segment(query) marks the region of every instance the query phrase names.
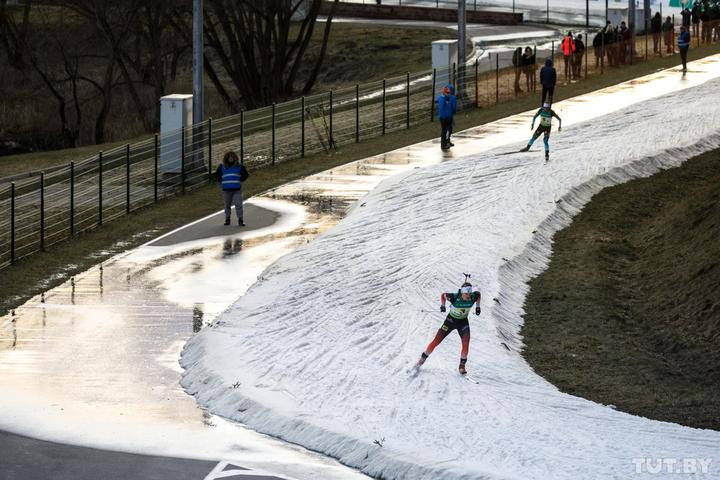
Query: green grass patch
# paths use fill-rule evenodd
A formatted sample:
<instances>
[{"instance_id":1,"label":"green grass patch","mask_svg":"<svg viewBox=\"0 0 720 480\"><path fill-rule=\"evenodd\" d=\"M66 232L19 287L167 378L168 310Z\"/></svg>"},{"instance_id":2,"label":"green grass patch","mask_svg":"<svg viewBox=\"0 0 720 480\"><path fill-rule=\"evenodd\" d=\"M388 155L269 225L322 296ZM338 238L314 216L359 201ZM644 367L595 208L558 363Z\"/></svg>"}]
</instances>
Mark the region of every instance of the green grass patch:
<instances>
[{"instance_id":1,"label":"green grass patch","mask_svg":"<svg viewBox=\"0 0 720 480\"><path fill-rule=\"evenodd\" d=\"M15 265L2 270L0 278L0 314L22 303L30 297L61 282L68 276L80 272L120 251L140 244L153 237L169 231L205 215L221 209L221 201L217 186L207 186L182 196L164 200L160 204L140 210L128 216L104 225L99 229L82 235L21 260ZM358 144L344 145L333 155L319 154L300 160L294 160L253 170L252 175L244 190L246 198L285 183L338 165L430 139L440 136L438 120L364 141ZM626 67L621 70L611 70L603 76L591 78L585 81L557 88L555 98L559 100L586 93L677 64L678 56ZM483 124L521 112L536 108L540 95L523 97L486 108L460 112L456 117L455 131ZM690 58L700 58L720 51L718 46L690 50Z\"/></svg>"},{"instance_id":2,"label":"green grass patch","mask_svg":"<svg viewBox=\"0 0 720 480\"><path fill-rule=\"evenodd\" d=\"M605 404L613 404L620 410L647 417L702 428L720 429L720 397L716 394L720 379L720 190L720 149L689 160L681 167L603 190L597 194L568 227L555 235L552 259L548 269L530 282L531 290L527 298L525 322L522 332L526 343L525 356L537 372L564 391Z\"/></svg>"}]
</instances>

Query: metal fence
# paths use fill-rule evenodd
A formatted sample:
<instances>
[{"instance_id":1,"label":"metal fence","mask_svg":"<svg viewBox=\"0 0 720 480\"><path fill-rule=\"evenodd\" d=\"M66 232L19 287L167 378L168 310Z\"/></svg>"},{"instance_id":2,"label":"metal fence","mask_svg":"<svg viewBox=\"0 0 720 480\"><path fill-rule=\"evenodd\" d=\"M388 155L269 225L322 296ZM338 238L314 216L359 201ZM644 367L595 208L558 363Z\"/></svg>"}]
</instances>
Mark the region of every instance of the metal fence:
<instances>
[{"instance_id":1,"label":"metal fence","mask_svg":"<svg viewBox=\"0 0 720 480\"><path fill-rule=\"evenodd\" d=\"M599 50L588 48L580 61L579 75L564 77L564 59L555 42L532 45L538 63L517 68L512 65L513 51L498 51L465 66L401 76L302 98L203 123L98 154L91 158L11 183L0 184L0 269L21 258L167 197L195 189L211 180L213 171L226 151L234 149L249 168L297 159L323 152L331 153L340 147L433 121L436 114L435 97L446 83L457 85L459 109L484 107L525 95L533 95L541 88L537 79L539 67L549 55L556 60L559 91L564 83L574 82L665 53L651 51L653 42L644 36L635 38L632 50L627 43L601 46ZM626 52L622 62L617 61L620 51ZM584 43L592 45L592 38L586 38Z\"/></svg>"}]
</instances>

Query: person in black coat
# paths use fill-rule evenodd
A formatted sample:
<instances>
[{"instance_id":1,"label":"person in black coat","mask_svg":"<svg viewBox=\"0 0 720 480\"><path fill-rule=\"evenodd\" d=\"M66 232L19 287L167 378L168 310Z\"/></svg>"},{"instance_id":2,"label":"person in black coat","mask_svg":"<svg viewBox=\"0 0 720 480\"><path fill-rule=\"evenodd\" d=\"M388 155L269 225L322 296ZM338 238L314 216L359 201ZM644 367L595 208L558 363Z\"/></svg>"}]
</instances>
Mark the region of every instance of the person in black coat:
<instances>
[{"instance_id":1,"label":"person in black coat","mask_svg":"<svg viewBox=\"0 0 720 480\"><path fill-rule=\"evenodd\" d=\"M553 65L552 59L547 58L544 66L540 72L540 80L542 87L542 98L541 102L542 104L546 103L546 97L549 95L548 103L552 104L554 94L554 90L557 80L557 76L556 71Z\"/></svg>"},{"instance_id":2,"label":"person in black coat","mask_svg":"<svg viewBox=\"0 0 720 480\"><path fill-rule=\"evenodd\" d=\"M700 18L700 7L699 2L695 1L693 5L691 12L692 36L698 39L700 34L699 30Z\"/></svg>"},{"instance_id":3,"label":"person in black coat","mask_svg":"<svg viewBox=\"0 0 720 480\"><path fill-rule=\"evenodd\" d=\"M582 35L578 34L575 38L575 50L573 54L573 79L576 80L581 77L581 73L583 57L585 53L585 45L582 39Z\"/></svg>"},{"instance_id":4,"label":"person in black coat","mask_svg":"<svg viewBox=\"0 0 720 480\"><path fill-rule=\"evenodd\" d=\"M599 67L602 60L604 56L604 35L602 30L595 35L592 43L596 61L595 69Z\"/></svg>"},{"instance_id":5,"label":"person in black coat","mask_svg":"<svg viewBox=\"0 0 720 480\"><path fill-rule=\"evenodd\" d=\"M653 50L655 54L660 54L660 36L662 29L662 19L660 13L656 12L654 16L652 17L650 25L650 30L652 34L653 38Z\"/></svg>"}]
</instances>

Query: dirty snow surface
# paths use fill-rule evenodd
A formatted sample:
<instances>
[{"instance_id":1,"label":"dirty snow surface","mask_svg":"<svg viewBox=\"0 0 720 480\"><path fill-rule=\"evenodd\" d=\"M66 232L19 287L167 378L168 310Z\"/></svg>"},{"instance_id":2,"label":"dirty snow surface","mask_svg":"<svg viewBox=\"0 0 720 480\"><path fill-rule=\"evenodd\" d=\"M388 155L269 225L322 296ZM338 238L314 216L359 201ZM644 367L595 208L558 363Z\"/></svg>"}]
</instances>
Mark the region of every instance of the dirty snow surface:
<instances>
[{"instance_id":1,"label":"dirty snow surface","mask_svg":"<svg viewBox=\"0 0 720 480\"><path fill-rule=\"evenodd\" d=\"M530 153L501 154L524 145L525 138L508 148L478 154L391 177L362 200L338 226L272 265L246 295L188 343L183 354L184 386L209 411L244 423L255 429L328 454L371 475L391 479L459 479L720 478L720 432L690 428L634 416L561 392L533 372L521 356L522 305L529 278L538 274L549 261L552 234L570 223L572 216L602 188L676 166L692 156L720 145L720 82L716 80L565 129L559 138L551 138L552 159L544 166L541 139ZM482 290L482 315L471 314L472 339L466 379L457 373L460 343L454 332L440 345L417 376L408 372L445 317L438 311L440 292L456 290L464 272L471 272L473 283ZM688 475L680 468L686 459L713 459L707 475ZM642 467L645 460L674 459L679 463L659 474Z\"/></svg>"}]
</instances>

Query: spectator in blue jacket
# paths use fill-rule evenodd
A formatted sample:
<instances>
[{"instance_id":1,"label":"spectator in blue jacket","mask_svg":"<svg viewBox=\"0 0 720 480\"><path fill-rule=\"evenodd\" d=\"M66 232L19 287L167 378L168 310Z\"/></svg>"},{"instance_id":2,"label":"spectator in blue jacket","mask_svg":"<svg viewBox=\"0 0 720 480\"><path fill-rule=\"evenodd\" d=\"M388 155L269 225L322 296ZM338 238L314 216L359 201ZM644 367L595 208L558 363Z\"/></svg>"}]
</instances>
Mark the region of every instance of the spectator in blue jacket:
<instances>
[{"instance_id":1,"label":"spectator in blue jacket","mask_svg":"<svg viewBox=\"0 0 720 480\"><path fill-rule=\"evenodd\" d=\"M228 151L224 156L223 161L218 167L216 171L216 176L221 182L224 203L225 219L224 225L230 225L231 219L231 206L234 204L236 211L239 226L245 226L243 219L243 203L241 182L242 180L244 167L239 160L238 155L232 151Z\"/></svg>"},{"instance_id":2,"label":"spectator in blue jacket","mask_svg":"<svg viewBox=\"0 0 720 480\"><path fill-rule=\"evenodd\" d=\"M680 28L680 34L678 38L678 45L683 66L682 72L684 73L687 72L687 54L690 44L690 34L687 27L683 24Z\"/></svg>"},{"instance_id":3,"label":"spectator in blue jacket","mask_svg":"<svg viewBox=\"0 0 720 480\"><path fill-rule=\"evenodd\" d=\"M540 79L542 87L542 104L548 103L552 104L555 85L556 85L557 77L556 71L553 65L552 59L547 58L544 66L540 72ZM549 98L547 102L545 101L549 93Z\"/></svg>"},{"instance_id":4,"label":"spectator in blue jacket","mask_svg":"<svg viewBox=\"0 0 720 480\"><path fill-rule=\"evenodd\" d=\"M438 104L438 114L441 125L441 147L444 151L455 145L451 141L453 117L457 108L457 102L456 97L454 94L454 88L452 84L448 84L443 89L443 93L439 95L437 100Z\"/></svg>"}]
</instances>

